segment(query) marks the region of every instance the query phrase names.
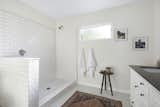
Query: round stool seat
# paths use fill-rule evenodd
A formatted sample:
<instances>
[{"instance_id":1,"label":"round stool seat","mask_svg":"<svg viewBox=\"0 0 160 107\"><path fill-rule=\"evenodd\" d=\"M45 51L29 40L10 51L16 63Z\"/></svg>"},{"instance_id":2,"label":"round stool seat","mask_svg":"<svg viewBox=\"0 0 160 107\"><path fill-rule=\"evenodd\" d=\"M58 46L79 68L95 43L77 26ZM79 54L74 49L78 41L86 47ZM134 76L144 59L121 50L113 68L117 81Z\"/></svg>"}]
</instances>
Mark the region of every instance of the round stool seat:
<instances>
[{"instance_id":1,"label":"round stool seat","mask_svg":"<svg viewBox=\"0 0 160 107\"><path fill-rule=\"evenodd\" d=\"M102 70L101 72L100 70L100 74L105 75L111 75L115 74L111 71Z\"/></svg>"}]
</instances>

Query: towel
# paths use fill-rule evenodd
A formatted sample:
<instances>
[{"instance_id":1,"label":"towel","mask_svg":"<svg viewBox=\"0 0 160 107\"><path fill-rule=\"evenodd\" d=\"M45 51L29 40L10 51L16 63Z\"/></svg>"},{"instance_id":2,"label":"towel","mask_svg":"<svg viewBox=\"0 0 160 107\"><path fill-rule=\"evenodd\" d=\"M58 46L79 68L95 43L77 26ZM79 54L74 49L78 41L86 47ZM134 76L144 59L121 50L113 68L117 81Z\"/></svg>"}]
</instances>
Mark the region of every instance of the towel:
<instances>
[{"instance_id":1,"label":"towel","mask_svg":"<svg viewBox=\"0 0 160 107\"><path fill-rule=\"evenodd\" d=\"M94 49L93 51L92 47L89 51L88 56L87 67L89 72L95 72L96 71L97 63L94 53Z\"/></svg>"},{"instance_id":2,"label":"towel","mask_svg":"<svg viewBox=\"0 0 160 107\"><path fill-rule=\"evenodd\" d=\"M85 73L86 71L87 73L87 69L86 60L84 47L81 51L80 60L80 71Z\"/></svg>"}]
</instances>

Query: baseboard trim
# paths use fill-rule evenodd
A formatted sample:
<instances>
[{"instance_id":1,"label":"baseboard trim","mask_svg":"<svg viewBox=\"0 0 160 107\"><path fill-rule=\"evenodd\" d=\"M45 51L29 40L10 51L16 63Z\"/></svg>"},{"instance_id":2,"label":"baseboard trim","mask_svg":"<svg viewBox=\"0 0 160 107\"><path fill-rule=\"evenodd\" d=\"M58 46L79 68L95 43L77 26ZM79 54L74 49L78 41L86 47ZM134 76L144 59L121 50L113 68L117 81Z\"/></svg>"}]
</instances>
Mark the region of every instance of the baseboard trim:
<instances>
[{"instance_id":1,"label":"baseboard trim","mask_svg":"<svg viewBox=\"0 0 160 107\"><path fill-rule=\"evenodd\" d=\"M100 88L100 86L92 84L80 82L77 82L79 86L80 85L96 88ZM113 88L113 91L125 94L128 94L129 96L130 92L129 90L122 90ZM109 88L108 89L109 91Z\"/></svg>"}]
</instances>

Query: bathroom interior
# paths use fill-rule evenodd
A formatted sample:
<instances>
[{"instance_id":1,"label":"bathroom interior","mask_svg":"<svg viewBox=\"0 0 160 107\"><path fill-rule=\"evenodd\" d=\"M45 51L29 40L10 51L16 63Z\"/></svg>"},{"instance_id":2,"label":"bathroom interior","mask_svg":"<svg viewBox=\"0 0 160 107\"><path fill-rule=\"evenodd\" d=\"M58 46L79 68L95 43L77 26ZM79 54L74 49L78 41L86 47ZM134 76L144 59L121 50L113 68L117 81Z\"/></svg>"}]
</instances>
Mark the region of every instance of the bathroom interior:
<instances>
[{"instance_id":1,"label":"bathroom interior","mask_svg":"<svg viewBox=\"0 0 160 107\"><path fill-rule=\"evenodd\" d=\"M0 107L160 107L159 98L160 100L160 14L160 0L87 0L51 0L0 0ZM89 96L94 96L94 99L85 101L81 101L71 104L73 101L79 99L74 96L78 93L85 96L85 92ZM114 102L110 106L106 106L98 99ZM95 106L87 106L88 102Z\"/></svg>"}]
</instances>

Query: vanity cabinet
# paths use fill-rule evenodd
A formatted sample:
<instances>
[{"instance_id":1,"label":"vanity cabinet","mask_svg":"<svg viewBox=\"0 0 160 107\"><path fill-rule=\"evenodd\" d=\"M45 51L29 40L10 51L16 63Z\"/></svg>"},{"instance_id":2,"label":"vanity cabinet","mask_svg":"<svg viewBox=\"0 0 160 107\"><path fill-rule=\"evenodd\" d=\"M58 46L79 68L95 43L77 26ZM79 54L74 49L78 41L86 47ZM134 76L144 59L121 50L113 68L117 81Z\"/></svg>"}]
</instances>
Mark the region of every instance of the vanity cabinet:
<instances>
[{"instance_id":1,"label":"vanity cabinet","mask_svg":"<svg viewBox=\"0 0 160 107\"><path fill-rule=\"evenodd\" d=\"M160 107L160 92L154 87L146 80L139 74L135 71L132 69L130 69L131 72L130 73L131 77L130 75L131 79L130 84L130 99L131 107Z\"/></svg>"},{"instance_id":2,"label":"vanity cabinet","mask_svg":"<svg viewBox=\"0 0 160 107\"><path fill-rule=\"evenodd\" d=\"M150 94L149 92L150 95L149 100L150 104L149 102L149 107L160 107L160 92L150 85L149 86Z\"/></svg>"}]
</instances>

